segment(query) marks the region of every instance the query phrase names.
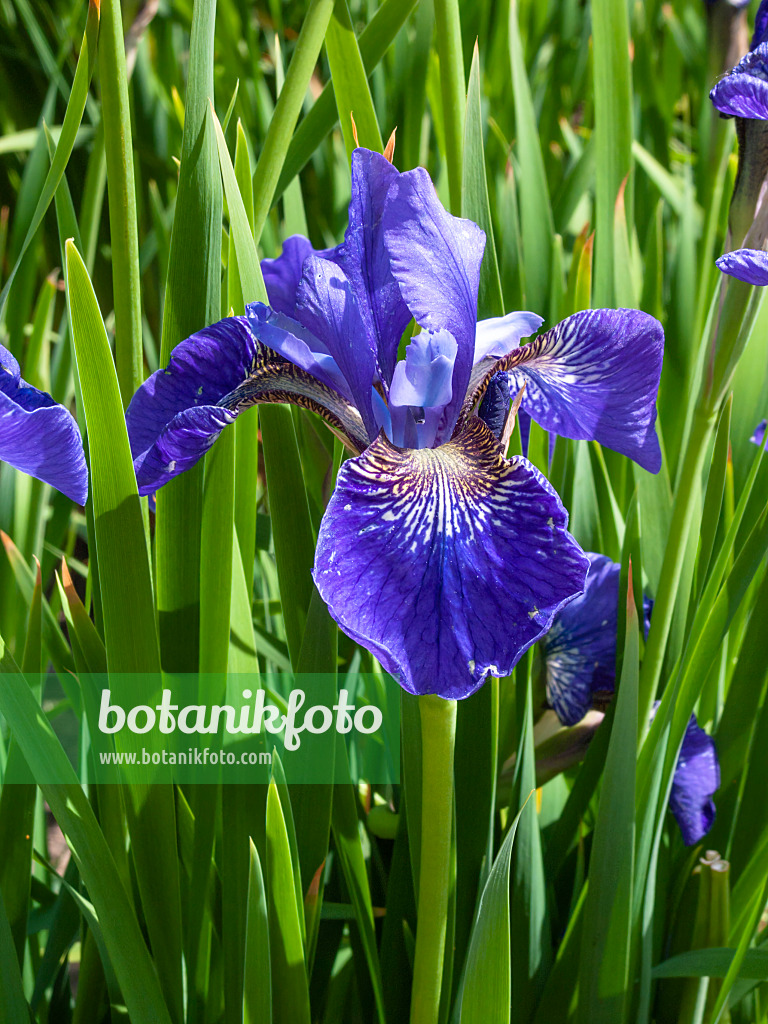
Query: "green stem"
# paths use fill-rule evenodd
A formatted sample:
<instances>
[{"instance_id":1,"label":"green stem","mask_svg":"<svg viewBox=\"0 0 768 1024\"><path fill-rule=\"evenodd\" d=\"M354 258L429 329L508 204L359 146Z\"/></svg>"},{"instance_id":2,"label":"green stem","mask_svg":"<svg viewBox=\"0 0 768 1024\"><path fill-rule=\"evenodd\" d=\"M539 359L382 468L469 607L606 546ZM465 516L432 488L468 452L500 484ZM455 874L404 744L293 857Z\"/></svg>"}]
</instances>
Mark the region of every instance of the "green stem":
<instances>
[{"instance_id":1,"label":"green stem","mask_svg":"<svg viewBox=\"0 0 768 1024\"><path fill-rule=\"evenodd\" d=\"M124 409L143 380L143 356L139 251L134 169L127 75L120 4L118 0L101 0L101 27L99 41L99 76L101 92L107 172L115 323L115 360L122 402Z\"/></svg>"},{"instance_id":2,"label":"green stem","mask_svg":"<svg viewBox=\"0 0 768 1024\"><path fill-rule=\"evenodd\" d=\"M640 722L647 722L660 678L677 596L696 497L699 491L704 461L709 441L716 422L716 406L704 401L696 411L685 453L673 509L671 525L654 606L651 627L645 652L640 683Z\"/></svg>"},{"instance_id":3,"label":"green stem","mask_svg":"<svg viewBox=\"0 0 768 1024\"><path fill-rule=\"evenodd\" d=\"M452 817L453 811L453 768L457 702L430 695L419 697L422 738L422 817L418 912L410 1023L415 1024L438 1024L449 897Z\"/></svg>"},{"instance_id":4,"label":"green stem","mask_svg":"<svg viewBox=\"0 0 768 1024\"><path fill-rule=\"evenodd\" d=\"M461 215L464 122L466 101L466 93L459 7L457 0L435 0L434 7L436 34L436 46L440 62L440 73L445 135L446 159L448 173L451 213Z\"/></svg>"}]
</instances>

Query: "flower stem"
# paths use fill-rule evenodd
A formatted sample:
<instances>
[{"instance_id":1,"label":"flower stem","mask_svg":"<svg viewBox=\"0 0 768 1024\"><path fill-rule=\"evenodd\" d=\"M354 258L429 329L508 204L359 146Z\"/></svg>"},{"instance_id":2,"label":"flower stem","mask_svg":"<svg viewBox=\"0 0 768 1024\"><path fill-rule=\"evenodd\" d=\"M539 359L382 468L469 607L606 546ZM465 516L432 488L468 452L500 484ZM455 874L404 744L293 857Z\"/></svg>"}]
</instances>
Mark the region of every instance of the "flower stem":
<instances>
[{"instance_id":1,"label":"flower stem","mask_svg":"<svg viewBox=\"0 0 768 1024\"><path fill-rule=\"evenodd\" d=\"M410 1024L438 1024L449 896L452 816L453 812L453 769L456 720L456 702L431 695L419 698L422 740L422 818L418 910Z\"/></svg>"}]
</instances>

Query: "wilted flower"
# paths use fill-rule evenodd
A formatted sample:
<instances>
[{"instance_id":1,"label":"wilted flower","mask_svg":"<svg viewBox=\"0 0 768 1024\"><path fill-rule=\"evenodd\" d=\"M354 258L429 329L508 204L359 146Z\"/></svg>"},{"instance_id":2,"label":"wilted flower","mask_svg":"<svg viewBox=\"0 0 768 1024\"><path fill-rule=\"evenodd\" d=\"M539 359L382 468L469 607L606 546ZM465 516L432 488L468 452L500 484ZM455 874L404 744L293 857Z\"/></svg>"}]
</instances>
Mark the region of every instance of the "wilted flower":
<instances>
[{"instance_id":1,"label":"wilted flower","mask_svg":"<svg viewBox=\"0 0 768 1024\"><path fill-rule=\"evenodd\" d=\"M599 310L578 314L522 348L519 339L535 332L542 318L525 311L477 324L477 294L485 234L473 223L447 214L423 168L401 174L381 155L358 148L353 155L349 226L341 246L316 252L304 238L287 239L281 257L262 264L271 305L250 304L245 317L227 318L180 343L167 368L152 375L133 398L126 416L140 491L148 494L196 462L242 410L257 402L293 402L319 414L355 455L342 465L318 535L313 580L335 619L348 635L370 650L408 691L461 699L476 690L488 675L506 675L526 649L548 630L556 611L583 588L588 562L567 529L567 514L549 482L524 458L505 459L501 439L512 393L525 386L524 405L543 426L570 437L596 438L653 470L660 468L660 451L654 428L663 343L662 327L653 318L634 310ZM420 326L398 361L398 346L411 318Z\"/></svg>"},{"instance_id":2,"label":"wilted flower","mask_svg":"<svg viewBox=\"0 0 768 1024\"><path fill-rule=\"evenodd\" d=\"M556 616L550 631L541 642L545 666L547 699L562 723L570 727L581 721L590 709L596 696L613 692L615 688L615 672L620 566L602 555L589 552L590 568L584 593L565 606ZM686 845L697 843L709 830L714 820L715 810L711 796L719 788L720 774L714 743L692 716L687 728L673 777L669 805L677 821ZM646 634L650 624L652 602L644 598L644 626Z\"/></svg>"},{"instance_id":3,"label":"wilted flower","mask_svg":"<svg viewBox=\"0 0 768 1024\"><path fill-rule=\"evenodd\" d=\"M88 475L81 437L75 420L66 408L54 401L50 395L28 384L21 378L19 365L13 354L0 345L0 459L27 474L49 484L79 504L85 504L88 492Z\"/></svg>"}]
</instances>

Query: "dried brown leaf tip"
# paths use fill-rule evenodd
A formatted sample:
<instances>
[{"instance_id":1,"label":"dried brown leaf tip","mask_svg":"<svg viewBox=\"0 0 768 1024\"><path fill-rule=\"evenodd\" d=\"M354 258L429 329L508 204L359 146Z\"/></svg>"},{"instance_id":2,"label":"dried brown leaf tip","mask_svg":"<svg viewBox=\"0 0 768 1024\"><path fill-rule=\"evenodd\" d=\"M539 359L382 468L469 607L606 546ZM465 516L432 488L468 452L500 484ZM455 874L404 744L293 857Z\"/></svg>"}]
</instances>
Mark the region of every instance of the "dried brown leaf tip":
<instances>
[{"instance_id":1,"label":"dried brown leaf tip","mask_svg":"<svg viewBox=\"0 0 768 1024\"><path fill-rule=\"evenodd\" d=\"M350 118L355 146L359 147L358 133L356 125L353 114L350 110Z\"/></svg>"},{"instance_id":2,"label":"dried brown leaf tip","mask_svg":"<svg viewBox=\"0 0 768 1024\"><path fill-rule=\"evenodd\" d=\"M384 157L391 163L393 163L396 139L396 132L397 128L395 127L392 132L387 143L383 153Z\"/></svg>"}]
</instances>

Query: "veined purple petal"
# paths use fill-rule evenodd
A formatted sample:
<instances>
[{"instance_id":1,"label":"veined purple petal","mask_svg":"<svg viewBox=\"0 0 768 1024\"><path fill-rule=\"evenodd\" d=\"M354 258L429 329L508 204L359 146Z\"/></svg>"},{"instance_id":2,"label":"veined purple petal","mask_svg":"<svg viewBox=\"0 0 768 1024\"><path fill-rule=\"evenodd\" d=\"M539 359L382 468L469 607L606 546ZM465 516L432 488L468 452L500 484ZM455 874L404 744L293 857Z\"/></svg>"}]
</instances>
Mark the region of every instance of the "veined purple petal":
<instances>
[{"instance_id":1,"label":"veined purple petal","mask_svg":"<svg viewBox=\"0 0 768 1024\"><path fill-rule=\"evenodd\" d=\"M367 331L361 310L350 283L342 269L330 261L311 256L305 259L302 278L298 288L296 310L301 324L320 340L340 370L371 438L375 437L377 430L372 405L372 387L377 374L377 355Z\"/></svg>"},{"instance_id":2,"label":"veined purple petal","mask_svg":"<svg viewBox=\"0 0 768 1024\"><path fill-rule=\"evenodd\" d=\"M495 368L509 371L513 394L526 384L523 407L543 428L569 438L594 440L633 459L650 472L658 472L661 465L661 453L655 430L656 404L663 354L664 338L661 324L651 316L634 309L599 309L576 313L532 342L515 350Z\"/></svg>"},{"instance_id":3,"label":"veined purple petal","mask_svg":"<svg viewBox=\"0 0 768 1024\"><path fill-rule=\"evenodd\" d=\"M534 335L543 322L543 318L536 313L522 311L509 313L502 317L488 319L480 322L476 326L475 348L473 361L475 365L483 359L490 357L498 359L508 354L517 348L522 338Z\"/></svg>"},{"instance_id":4,"label":"veined purple petal","mask_svg":"<svg viewBox=\"0 0 768 1024\"><path fill-rule=\"evenodd\" d=\"M265 259L261 261L261 268L267 290L270 305L272 309L295 320L296 314L296 297L305 259L311 255L336 261L338 257L337 248L315 250L307 238L300 235L292 235L284 241L281 255L273 259Z\"/></svg>"},{"instance_id":5,"label":"veined purple petal","mask_svg":"<svg viewBox=\"0 0 768 1024\"><path fill-rule=\"evenodd\" d=\"M196 333L175 348L168 366L155 372L136 392L125 414L140 494L149 494L197 462L212 445L223 428L234 421L241 411L258 402L289 402L314 410L324 417L334 431L356 451L364 450L369 441L359 413L342 395L270 349L260 346L245 317L227 318Z\"/></svg>"},{"instance_id":6,"label":"veined purple petal","mask_svg":"<svg viewBox=\"0 0 768 1024\"><path fill-rule=\"evenodd\" d=\"M449 215L440 202L428 174L422 167L401 175L393 181L385 204L382 222L384 241L390 257L392 271L411 314L421 327L435 331L442 329L449 331L457 341L458 349L453 375L453 393L437 438L437 444L449 440L461 409L469 381L474 355L480 265L485 245L485 234L475 223Z\"/></svg>"},{"instance_id":7,"label":"veined purple petal","mask_svg":"<svg viewBox=\"0 0 768 1024\"><path fill-rule=\"evenodd\" d=\"M589 562L567 530L567 514L550 484L524 458L504 459L495 438L481 421L474 417L450 443L431 449L404 452L381 436L359 457L345 461L319 531L314 574L315 582L333 617L347 634L370 650L409 692L461 699L476 691L488 675L507 675L524 651L546 631L562 605L582 590Z\"/></svg>"},{"instance_id":8,"label":"veined purple petal","mask_svg":"<svg viewBox=\"0 0 768 1024\"><path fill-rule=\"evenodd\" d=\"M768 43L762 42L749 52L734 68L731 73L723 77L710 91L710 98L716 109L725 115L753 119L768 119Z\"/></svg>"},{"instance_id":9,"label":"veined purple petal","mask_svg":"<svg viewBox=\"0 0 768 1024\"><path fill-rule=\"evenodd\" d=\"M614 690L620 565L603 555L588 552L590 566L584 592L564 607L555 618L551 628L542 641L546 670L546 689L548 702L564 725L573 725L582 719L592 705L593 690Z\"/></svg>"},{"instance_id":10,"label":"veined purple petal","mask_svg":"<svg viewBox=\"0 0 768 1024\"><path fill-rule=\"evenodd\" d=\"M28 384L21 378L19 364L8 350L0 345L0 460L8 463L17 469L50 485L80 505L86 504L88 490L88 475L81 437L75 420L65 407L55 402L50 395Z\"/></svg>"},{"instance_id":11,"label":"veined purple petal","mask_svg":"<svg viewBox=\"0 0 768 1024\"><path fill-rule=\"evenodd\" d=\"M716 265L723 273L736 278L748 284L761 286L768 285L768 252L763 250L747 249L739 249L725 254L716 260Z\"/></svg>"},{"instance_id":12,"label":"veined purple petal","mask_svg":"<svg viewBox=\"0 0 768 1024\"><path fill-rule=\"evenodd\" d=\"M720 786L720 771L714 741L697 723L696 716L692 715L687 727L674 773L669 801L669 806L680 828L684 842L688 847L700 841L710 829L715 819L715 807L712 797Z\"/></svg>"},{"instance_id":13,"label":"veined purple petal","mask_svg":"<svg viewBox=\"0 0 768 1024\"><path fill-rule=\"evenodd\" d=\"M349 212L349 224L338 257L354 290L364 317L371 328L385 385L389 384L394 371L400 339L411 317L391 270L389 256L384 244L382 215L386 198L392 184L401 175L383 155L358 147L352 154L352 191Z\"/></svg>"},{"instance_id":14,"label":"veined purple petal","mask_svg":"<svg viewBox=\"0 0 768 1024\"><path fill-rule=\"evenodd\" d=\"M765 438L766 428L768 424L768 421L764 419L759 423L750 439L751 442L761 447Z\"/></svg>"}]
</instances>

